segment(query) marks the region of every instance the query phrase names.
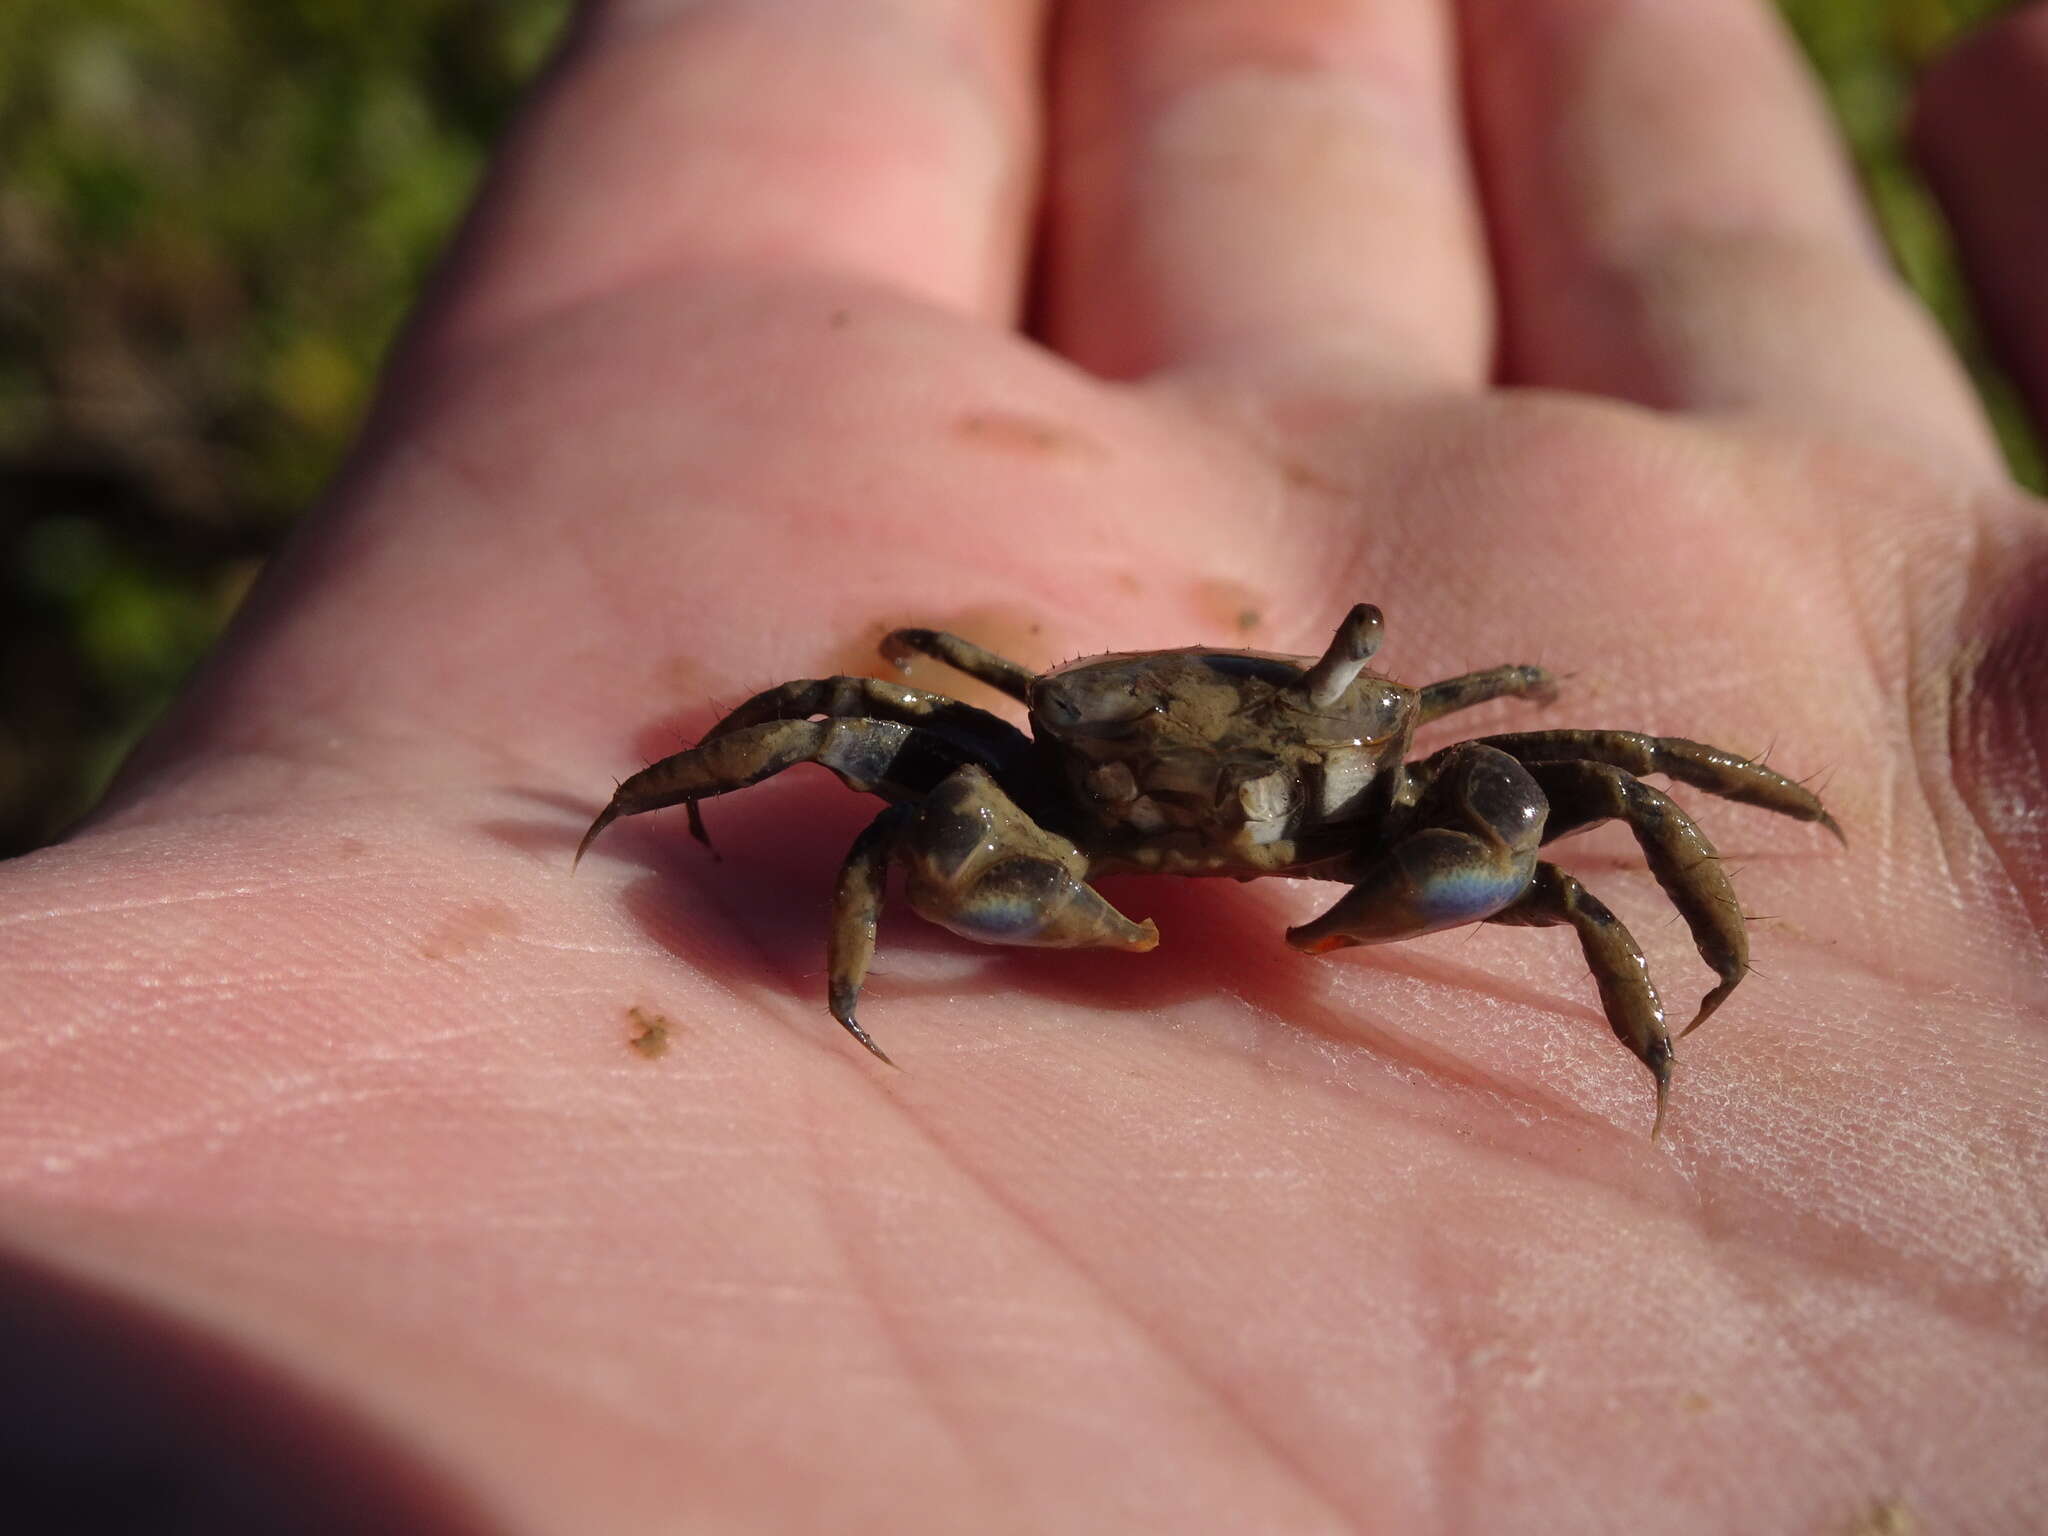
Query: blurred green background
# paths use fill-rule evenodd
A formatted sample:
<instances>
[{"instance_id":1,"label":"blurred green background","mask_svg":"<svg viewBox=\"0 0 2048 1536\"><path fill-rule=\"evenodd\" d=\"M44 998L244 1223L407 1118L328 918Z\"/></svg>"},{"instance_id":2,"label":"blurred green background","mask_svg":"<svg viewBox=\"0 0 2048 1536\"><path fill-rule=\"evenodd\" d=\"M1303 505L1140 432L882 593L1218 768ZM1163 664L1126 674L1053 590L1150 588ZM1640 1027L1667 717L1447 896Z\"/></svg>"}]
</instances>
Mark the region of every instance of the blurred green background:
<instances>
[{"instance_id":1,"label":"blurred green background","mask_svg":"<svg viewBox=\"0 0 2048 1536\"><path fill-rule=\"evenodd\" d=\"M560 25L568 0L0 0L0 858L45 843L84 810L228 616L265 556L330 475L365 405L382 352L469 193L489 145ZM1954 36L2011 0L1781 0L1824 77L1903 269L1977 360L1945 235L1899 153L1900 122L1912 73ZM2017 467L2038 488L2042 464L2003 388L1985 380Z\"/></svg>"}]
</instances>

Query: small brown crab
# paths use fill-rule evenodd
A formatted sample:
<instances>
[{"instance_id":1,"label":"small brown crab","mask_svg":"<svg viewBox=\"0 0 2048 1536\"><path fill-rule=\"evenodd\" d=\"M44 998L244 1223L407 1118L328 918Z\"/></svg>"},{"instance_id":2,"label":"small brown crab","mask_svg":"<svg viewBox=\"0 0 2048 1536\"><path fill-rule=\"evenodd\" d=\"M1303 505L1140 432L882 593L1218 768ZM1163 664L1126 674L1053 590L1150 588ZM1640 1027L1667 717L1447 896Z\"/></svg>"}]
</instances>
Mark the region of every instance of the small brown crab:
<instances>
[{"instance_id":1,"label":"small brown crab","mask_svg":"<svg viewBox=\"0 0 2048 1536\"><path fill-rule=\"evenodd\" d=\"M1540 846L1608 819L1624 820L1718 980L1685 1032L1714 1013L1747 971L1746 923L1711 844L1683 809L1636 775L1656 773L1843 834L1812 792L1751 760L1685 739L1573 728L1464 740L1416 762L1404 761L1417 726L1496 697L1554 698L1554 679L1537 666L1506 665L1413 689L1366 670L1383 630L1378 608L1353 607L1320 659L1202 648L1090 656L1040 676L954 635L922 629L895 630L881 647L891 661L926 654L1025 703L1034 734L944 695L859 676L793 681L757 694L721 719L698 744L625 779L583 838L576 859L615 818L684 803L695 835L708 843L697 804L803 763L822 763L851 787L895 801L857 839L839 875L828 951L829 1011L868 1051L890 1060L856 1019L890 862L904 867L909 903L925 918L969 938L1000 944L1151 950L1158 930L1120 914L1087 882L1114 872L1335 880L1352 887L1330 910L1286 935L1307 953L1401 939L1472 922L1574 928L1615 1034L1654 1074L1660 1127L1673 1057L1662 1008L1632 935L1575 877L1537 856Z\"/></svg>"}]
</instances>

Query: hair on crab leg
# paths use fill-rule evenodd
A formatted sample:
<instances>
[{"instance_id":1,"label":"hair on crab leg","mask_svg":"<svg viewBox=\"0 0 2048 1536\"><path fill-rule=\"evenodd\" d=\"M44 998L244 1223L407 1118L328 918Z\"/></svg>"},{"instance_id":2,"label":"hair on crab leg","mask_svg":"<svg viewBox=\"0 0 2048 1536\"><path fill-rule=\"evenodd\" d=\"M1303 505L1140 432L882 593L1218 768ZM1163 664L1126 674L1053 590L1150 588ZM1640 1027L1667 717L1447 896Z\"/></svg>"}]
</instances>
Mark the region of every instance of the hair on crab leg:
<instances>
[{"instance_id":1,"label":"hair on crab leg","mask_svg":"<svg viewBox=\"0 0 2048 1536\"><path fill-rule=\"evenodd\" d=\"M1031 670L951 633L921 628L900 628L885 635L879 646L883 658L900 669L907 669L913 654L924 654L1022 702L1029 703L1034 674Z\"/></svg>"},{"instance_id":2,"label":"hair on crab leg","mask_svg":"<svg viewBox=\"0 0 2048 1536\"><path fill-rule=\"evenodd\" d=\"M1524 664L1512 664L1460 675L1424 686L1418 694L1417 723L1424 726L1451 713L1504 697L1514 697L1538 704L1554 703L1558 696L1558 677L1542 668Z\"/></svg>"}]
</instances>

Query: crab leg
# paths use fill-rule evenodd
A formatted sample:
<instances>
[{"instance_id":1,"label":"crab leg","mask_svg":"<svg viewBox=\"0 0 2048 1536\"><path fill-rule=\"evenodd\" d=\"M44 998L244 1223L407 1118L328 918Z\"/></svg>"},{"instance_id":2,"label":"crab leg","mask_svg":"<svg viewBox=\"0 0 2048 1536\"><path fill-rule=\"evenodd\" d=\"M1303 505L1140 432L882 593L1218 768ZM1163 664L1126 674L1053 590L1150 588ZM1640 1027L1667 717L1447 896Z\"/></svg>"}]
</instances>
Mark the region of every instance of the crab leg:
<instances>
[{"instance_id":1,"label":"crab leg","mask_svg":"<svg viewBox=\"0 0 2048 1536\"><path fill-rule=\"evenodd\" d=\"M802 719L817 715L838 718L860 717L895 721L933 731L955 744L962 760L981 760L995 766L1017 758L1029 750L1029 738L1011 724L981 709L946 696L870 677L839 676L793 681L754 695L718 720L695 745L700 748L711 741L769 721ZM711 846L699 807L692 801L688 807L690 831L698 841Z\"/></svg>"},{"instance_id":2,"label":"crab leg","mask_svg":"<svg viewBox=\"0 0 2048 1536\"><path fill-rule=\"evenodd\" d=\"M1656 1112L1651 1139L1659 1135L1667 1102L1673 1055L1663 1013L1640 949L1626 927L1574 877L1547 861L1540 861L1526 892L1513 904L1486 919L1491 923L1514 926L1571 926L1576 930L1587 965L1595 980L1611 1030L1648 1068L1656 1083Z\"/></svg>"},{"instance_id":3,"label":"crab leg","mask_svg":"<svg viewBox=\"0 0 2048 1536\"><path fill-rule=\"evenodd\" d=\"M953 634L921 628L902 628L885 635L880 645L881 654L894 665L905 667L911 654L923 653L1016 699L1028 703L1034 672Z\"/></svg>"},{"instance_id":4,"label":"crab leg","mask_svg":"<svg viewBox=\"0 0 2048 1536\"><path fill-rule=\"evenodd\" d=\"M960 753L946 738L897 722L861 719L775 721L748 727L670 756L627 778L590 826L577 850L577 860L614 819L743 789L801 763L815 762L835 772L849 787L902 799L924 792L960 764Z\"/></svg>"},{"instance_id":5,"label":"crab leg","mask_svg":"<svg viewBox=\"0 0 2048 1536\"><path fill-rule=\"evenodd\" d=\"M1800 784L1750 760L1704 743L1618 730L1567 729L1486 736L1478 739L1528 764L1581 760L1609 764L1639 775L1658 773L1731 800L1752 805L1799 820L1819 823L1846 844L1845 835L1814 794Z\"/></svg>"},{"instance_id":6,"label":"crab leg","mask_svg":"<svg viewBox=\"0 0 2048 1536\"><path fill-rule=\"evenodd\" d=\"M1700 828L1669 797L1619 768L1590 761L1528 764L1551 804L1551 819L1544 838L1546 843L1610 819L1624 820L1640 846L1650 870L1685 921L1702 958L1720 978L1680 1037L1698 1027L1717 1009L1748 971L1747 924L1715 849Z\"/></svg>"},{"instance_id":7,"label":"crab leg","mask_svg":"<svg viewBox=\"0 0 2048 1536\"><path fill-rule=\"evenodd\" d=\"M1019 729L989 712L944 695L866 676L839 676L788 682L755 695L726 714L705 732L697 745L764 722L819 716L892 720L937 732L992 765L1029 749L1029 738Z\"/></svg>"},{"instance_id":8,"label":"crab leg","mask_svg":"<svg viewBox=\"0 0 2048 1536\"><path fill-rule=\"evenodd\" d=\"M855 1008L875 951L878 919L885 891L887 867L912 813L908 805L894 805L883 811L858 837L842 867L835 892L828 949L828 997L831 1014L864 1046L884 1063L895 1064L857 1021Z\"/></svg>"},{"instance_id":9,"label":"crab leg","mask_svg":"<svg viewBox=\"0 0 2048 1536\"><path fill-rule=\"evenodd\" d=\"M1524 698L1537 703L1551 703L1557 696L1556 678L1539 666L1507 665L1461 675L1424 686L1419 692L1417 723L1422 726L1446 715L1502 697Z\"/></svg>"}]
</instances>

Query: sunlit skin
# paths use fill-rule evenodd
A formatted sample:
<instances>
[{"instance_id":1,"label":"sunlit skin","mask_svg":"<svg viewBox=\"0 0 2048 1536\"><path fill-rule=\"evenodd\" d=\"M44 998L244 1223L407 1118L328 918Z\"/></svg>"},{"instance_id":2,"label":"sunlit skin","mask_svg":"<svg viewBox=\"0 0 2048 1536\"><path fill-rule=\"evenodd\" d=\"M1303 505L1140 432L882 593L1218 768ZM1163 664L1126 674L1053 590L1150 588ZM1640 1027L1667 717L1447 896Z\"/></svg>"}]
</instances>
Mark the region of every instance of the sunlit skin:
<instances>
[{"instance_id":1,"label":"sunlit skin","mask_svg":"<svg viewBox=\"0 0 2048 1536\"><path fill-rule=\"evenodd\" d=\"M0 1227L13 1254L196 1330L258 1392L194 1482L237 1476L276 1399L317 1397L358 1502L402 1479L448 1491L482 1531L1613 1532L2025 1532L2048 1501L2048 1239L2048 799L2048 517L2009 481L1962 371L1878 252L1801 66L1750 0L1481 0L1435 3L924 0L655 5L596 5L510 141L349 469L99 814L63 844L0 868ZM896 626L961 632L1038 675L1071 658L1203 644L1314 656L1362 595L1384 604L1404 680L1522 662L1560 679L1559 718L1711 741L1813 782L1851 842L1689 791L1751 915L1753 975L1684 1053L1665 1135L1651 1143L1642 1066L1616 1047L1569 938L1481 924L1311 963L1282 938L1328 903L1327 884L1105 876L1102 894L1161 938L1149 955L987 948L888 909L861 1005L902 1070L855 1051L817 1007L836 868L876 808L809 767L707 805L717 860L671 815L622 821L568 868L602 788L777 681L856 671ZM1695 974L1691 940L1623 827L1557 848L1636 934L1657 977ZM1550 720L1506 699L1418 731L1415 753ZM72 1343L77 1314L31 1295L5 1318L55 1318L38 1361ZM173 1429L218 1400L212 1377L155 1409Z\"/></svg>"},{"instance_id":2,"label":"sunlit skin","mask_svg":"<svg viewBox=\"0 0 2048 1536\"><path fill-rule=\"evenodd\" d=\"M765 690L721 717L698 742L623 780L577 844L575 863L615 819L683 804L694 835L709 846L699 804L809 763L893 802L858 838L839 875L828 954L827 995L832 1014L873 1055L894 1064L856 1018L891 864L903 867L910 903L931 922L987 944L1152 951L1159 932L1120 913L1090 882L1118 873L1335 880L1353 887L1334 907L1287 933L1308 954L1411 938L1474 922L1575 929L1613 1032L1652 1073L1661 1130L1674 1058L1664 1010L1633 935L1574 876L1536 856L1543 844L1614 818L1626 823L1719 980L1683 1033L1708 1019L1748 971L1747 922L1717 852L1688 814L1636 775L1653 772L1843 834L1811 790L1749 760L1696 742L1614 730L1556 729L1460 741L1417 763L1405 762L1418 725L1506 696L1554 700L1556 681L1540 667L1508 663L1413 690L1367 668L1384 630L1378 607L1357 604L1319 657L1191 648L1084 658L1039 675L952 633L906 628L883 637L884 656L930 655L1026 706L1032 735L948 695L847 675L793 681Z\"/></svg>"}]
</instances>

